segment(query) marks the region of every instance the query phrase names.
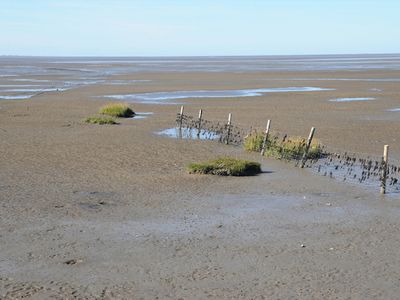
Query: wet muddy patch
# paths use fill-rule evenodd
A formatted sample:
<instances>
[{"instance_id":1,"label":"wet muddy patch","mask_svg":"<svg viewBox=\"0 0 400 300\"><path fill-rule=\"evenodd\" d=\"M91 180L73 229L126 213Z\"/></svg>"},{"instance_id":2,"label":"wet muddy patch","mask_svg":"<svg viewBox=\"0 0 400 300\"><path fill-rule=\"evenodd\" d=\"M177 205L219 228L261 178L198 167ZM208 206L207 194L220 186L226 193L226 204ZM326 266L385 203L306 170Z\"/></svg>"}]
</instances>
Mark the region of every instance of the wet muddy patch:
<instances>
[{"instance_id":1,"label":"wet muddy patch","mask_svg":"<svg viewBox=\"0 0 400 300\"><path fill-rule=\"evenodd\" d=\"M354 185L359 185L377 193L379 192L382 183L382 173L384 166L382 162L382 158L376 157L368 157L364 158L354 155L345 153L341 154L334 153L314 162L309 167L313 173L320 175L342 182ZM400 192L400 163L396 161L391 161L393 162L387 166L388 174L386 184L386 190L388 195L398 195Z\"/></svg>"}]
</instances>

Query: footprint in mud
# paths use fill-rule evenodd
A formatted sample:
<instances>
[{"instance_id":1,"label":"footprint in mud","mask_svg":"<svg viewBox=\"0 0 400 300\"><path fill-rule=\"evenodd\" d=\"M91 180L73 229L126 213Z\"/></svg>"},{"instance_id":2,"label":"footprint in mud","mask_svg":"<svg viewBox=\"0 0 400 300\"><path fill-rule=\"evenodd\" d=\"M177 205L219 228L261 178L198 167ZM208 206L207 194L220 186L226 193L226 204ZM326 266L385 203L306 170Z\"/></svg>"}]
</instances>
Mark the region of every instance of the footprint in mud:
<instances>
[{"instance_id":1,"label":"footprint in mud","mask_svg":"<svg viewBox=\"0 0 400 300\"><path fill-rule=\"evenodd\" d=\"M88 191L74 191L73 194L80 200L85 200L80 202L79 201L79 206L86 209L95 210L99 210L103 207L110 206L115 206L115 203L110 199L115 199L117 193L111 192Z\"/></svg>"},{"instance_id":2,"label":"footprint in mud","mask_svg":"<svg viewBox=\"0 0 400 300\"><path fill-rule=\"evenodd\" d=\"M114 204L112 204L102 200L97 203L93 203L83 202L79 203L80 206L84 208L91 209L100 209L104 206L110 206Z\"/></svg>"},{"instance_id":3,"label":"footprint in mud","mask_svg":"<svg viewBox=\"0 0 400 300\"><path fill-rule=\"evenodd\" d=\"M81 259L72 259L65 261L64 264L71 265L75 265L83 262L83 260Z\"/></svg>"},{"instance_id":4,"label":"footprint in mud","mask_svg":"<svg viewBox=\"0 0 400 300\"><path fill-rule=\"evenodd\" d=\"M101 208L102 207L98 204L86 203L79 203L79 206L84 207L82 208L97 210Z\"/></svg>"},{"instance_id":5,"label":"footprint in mud","mask_svg":"<svg viewBox=\"0 0 400 300\"><path fill-rule=\"evenodd\" d=\"M78 197L83 197L88 198L86 197L93 198L107 198L115 196L117 194L114 192L109 192L91 191L73 191L73 194L77 196Z\"/></svg>"}]
</instances>

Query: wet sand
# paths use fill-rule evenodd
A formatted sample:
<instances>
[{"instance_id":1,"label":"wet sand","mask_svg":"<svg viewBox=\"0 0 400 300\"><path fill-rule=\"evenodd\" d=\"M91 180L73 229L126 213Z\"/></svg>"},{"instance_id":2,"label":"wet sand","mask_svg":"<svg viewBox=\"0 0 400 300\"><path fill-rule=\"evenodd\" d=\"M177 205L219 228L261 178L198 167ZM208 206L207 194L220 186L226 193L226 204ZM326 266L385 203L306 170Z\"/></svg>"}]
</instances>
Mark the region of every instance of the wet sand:
<instances>
[{"instance_id":1,"label":"wet sand","mask_svg":"<svg viewBox=\"0 0 400 300\"><path fill-rule=\"evenodd\" d=\"M270 93L255 97L212 99L181 99L187 113L195 115L201 107L206 119L223 121L231 111L235 123L245 128L264 127L267 119L272 119L273 129L293 135L306 136L311 126L317 127L316 137L330 147L379 156L385 143L390 144L392 158L400 159L400 145L397 135L400 129L400 114L386 110L399 107L400 90L397 82L378 81L316 81L315 78L400 78L400 71L391 70L290 72L282 71L238 73L230 72L140 72L133 74L112 76L112 80L151 80L130 85L89 85L64 91L44 93L27 100L0 100L0 223L0 299L94 298L111 299L395 299L399 293L399 224L400 206L398 196L380 197L378 192L315 175L283 162L261 158L242 149L209 141L176 140L153 133L173 126L179 105L132 103L134 111L155 113L139 120L122 120L120 125L110 126L87 125L81 121L86 117L95 114L99 107L111 100L93 96L174 91L255 89L311 86L336 89L331 91ZM185 171L186 163L228 155L260 161L265 172L257 177L233 178L188 175ZM329 99L372 97L377 100L334 103ZM299 82L296 78L313 78ZM34 80L44 76L28 76Z\"/></svg>"}]
</instances>

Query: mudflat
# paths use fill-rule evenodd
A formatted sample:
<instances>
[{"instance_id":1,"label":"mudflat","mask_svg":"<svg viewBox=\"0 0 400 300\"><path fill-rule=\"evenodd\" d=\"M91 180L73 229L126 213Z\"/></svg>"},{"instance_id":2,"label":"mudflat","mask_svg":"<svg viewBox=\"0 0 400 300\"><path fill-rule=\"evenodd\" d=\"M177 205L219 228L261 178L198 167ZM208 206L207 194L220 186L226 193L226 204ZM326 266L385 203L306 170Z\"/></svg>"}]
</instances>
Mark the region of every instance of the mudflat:
<instances>
[{"instance_id":1,"label":"mudflat","mask_svg":"<svg viewBox=\"0 0 400 300\"><path fill-rule=\"evenodd\" d=\"M400 158L400 111L400 69L386 67L398 64L397 57L362 57L362 62L380 63L380 68L345 68L286 68L288 62L243 58L227 59L219 61L203 59L194 62L143 60L128 63L118 60L88 62L83 60L11 58L1 60L0 96L32 96L26 99L0 100L0 299L7 299L94 299L395 299L400 293L399 233L400 200L397 194L380 196L378 191L359 185L344 183L277 160L262 158L257 153L246 153L242 148L211 141L179 140L157 135L159 131L175 126L175 118L181 104L185 104L185 112L195 116L201 107L205 119L224 121L231 112L234 124L247 129L264 127L270 118L274 130L291 135L306 136L312 126L317 128L316 137L330 148L379 156L385 144L390 144L390 158L395 162ZM186 165L191 162L213 159L220 156L232 156L261 162L264 173L253 177L224 177L191 175L186 172ZM121 119L119 125L91 125L83 123L85 118L95 114L104 103L127 100L135 112L144 113L145 118ZM189 91L227 91L246 90L242 97L174 98L166 92ZM105 98L110 95L150 94L155 92L164 94L154 101ZM249 96L247 90L313 87L324 89L315 91L267 92ZM292 58L305 66L314 62L303 58ZM50 87L56 88L51 91L35 91Z\"/></svg>"}]
</instances>

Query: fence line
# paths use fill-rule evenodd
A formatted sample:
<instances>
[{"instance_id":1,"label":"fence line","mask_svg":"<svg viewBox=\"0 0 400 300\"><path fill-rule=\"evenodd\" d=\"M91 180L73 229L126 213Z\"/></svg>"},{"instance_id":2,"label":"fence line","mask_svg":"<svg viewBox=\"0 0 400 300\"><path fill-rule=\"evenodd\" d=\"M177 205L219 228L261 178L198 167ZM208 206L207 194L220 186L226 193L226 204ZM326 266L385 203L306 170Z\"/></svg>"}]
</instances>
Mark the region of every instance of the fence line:
<instances>
[{"instance_id":1,"label":"fence line","mask_svg":"<svg viewBox=\"0 0 400 300\"><path fill-rule=\"evenodd\" d=\"M180 132L180 136L184 135L184 128L191 133L196 132L196 136L200 139L204 139L217 140L226 144L237 145L242 144L244 137L244 130L241 128L232 124L232 114L228 114L228 122L226 123L215 121L211 121L203 119L203 110L199 110L199 117L195 118L191 116L183 114L183 110L181 107L181 112L177 114L176 122L178 128Z\"/></svg>"},{"instance_id":2,"label":"fence line","mask_svg":"<svg viewBox=\"0 0 400 300\"><path fill-rule=\"evenodd\" d=\"M383 156L371 155L342 151L333 151L334 148L322 146L321 151L321 155L317 157L310 157L309 152L316 128L312 127L307 140L303 139L300 144L302 148L290 153L290 160L285 153L285 149L280 149L279 158L295 161L296 166L312 169L316 173L343 181L376 187L383 194L387 193L400 192L400 162L391 160L389 164L388 144L384 146L384 152ZM247 138L253 135L257 135L261 132L262 136L261 145L252 150L260 152L264 156L271 144L279 140L281 142L290 141L286 134L281 137L282 135L275 133L271 137L271 120L268 120L266 128L264 132L251 128L246 136L244 129L232 124L232 114L229 113L227 123L205 120L203 117L203 110L200 109L198 118L185 115L183 105L180 111L177 115L176 122L180 132L178 137L182 137L182 130L197 131L197 138L204 139L217 140L223 143L233 145L242 145Z\"/></svg>"}]
</instances>

